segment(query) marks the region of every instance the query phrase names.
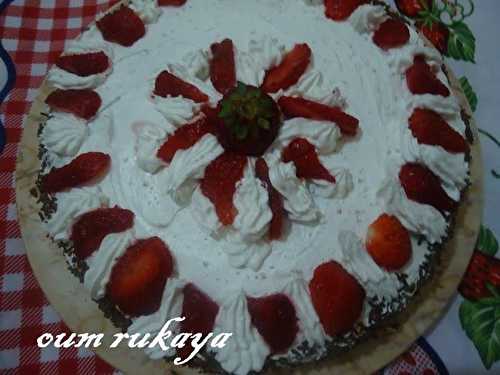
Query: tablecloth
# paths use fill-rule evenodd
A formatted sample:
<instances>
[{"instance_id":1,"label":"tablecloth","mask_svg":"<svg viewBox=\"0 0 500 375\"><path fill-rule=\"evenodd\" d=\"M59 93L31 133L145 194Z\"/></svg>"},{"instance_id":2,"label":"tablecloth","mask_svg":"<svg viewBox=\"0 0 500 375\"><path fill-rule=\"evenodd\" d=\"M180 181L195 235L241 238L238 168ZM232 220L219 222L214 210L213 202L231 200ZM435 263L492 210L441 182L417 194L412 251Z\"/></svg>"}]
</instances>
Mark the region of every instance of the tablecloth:
<instances>
[{"instance_id":1,"label":"tablecloth","mask_svg":"<svg viewBox=\"0 0 500 375\"><path fill-rule=\"evenodd\" d=\"M0 265L0 374L109 374L117 372L87 349L58 349L51 347L40 349L36 346L36 337L45 332L57 334L69 331L55 310L49 305L34 276L28 262L16 219L14 175L17 147L21 136L23 123L39 87L48 69L63 49L66 42L77 36L85 25L92 21L98 13L107 9L114 1L53 0L39 1L8 0L0 2L0 58L0 110ZM481 127L486 186L485 190L486 208L481 236L475 251L486 255L493 263L498 246L494 233L500 233L500 175L500 144L496 139L500 134L500 127L497 120L500 116L500 51L498 47L500 4L498 0L477 0L475 10L464 19L445 20L447 12L441 12L449 29L448 62L461 80L473 108L477 107L476 118ZM485 299L465 298L457 293L449 311L429 334L419 339L407 353L380 371L378 375L487 374L500 373L500 297L493 295ZM468 7L469 1L449 0L443 3L458 11L457 3Z\"/></svg>"}]
</instances>

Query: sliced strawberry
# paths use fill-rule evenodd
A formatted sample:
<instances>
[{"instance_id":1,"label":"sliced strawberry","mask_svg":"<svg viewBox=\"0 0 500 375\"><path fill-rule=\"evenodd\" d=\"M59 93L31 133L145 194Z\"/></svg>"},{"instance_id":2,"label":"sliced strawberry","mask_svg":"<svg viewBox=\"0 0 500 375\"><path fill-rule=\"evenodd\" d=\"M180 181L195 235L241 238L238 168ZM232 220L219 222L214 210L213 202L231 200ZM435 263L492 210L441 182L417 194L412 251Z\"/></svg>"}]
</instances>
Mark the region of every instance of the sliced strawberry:
<instances>
[{"instance_id":1,"label":"sliced strawberry","mask_svg":"<svg viewBox=\"0 0 500 375\"><path fill-rule=\"evenodd\" d=\"M405 23L400 20L392 18L389 18L381 24L375 32L373 36L373 42L382 49L386 50L403 46L409 41L410 37L410 33L408 28Z\"/></svg>"},{"instance_id":2,"label":"sliced strawberry","mask_svg":"<svg viewBox=\"0 0 500 375\"><path fill-rule=\"evenodd\" d=\"M414 63L406 72L406 77L407 85L411 93L419 95L426 94L439 95L447 98L450 94L449 89L439 80L426 62L424 56L419 55L414 58Z\"/></svg>"},{"instance_id":3,"label":"sliced strawberry","mask_svg":"<svg viewBox=\"0 0 500 375\"><path fill-rule=\"evenodd\" d=\"M183 290L183 298L182 317L185 317L185 321L181 322L180 329L181 333L193 333L191 334L201 333L204 337L213 331L214 323L220 307L209 297L195 286L194 284L190 283L185 286ZM187 358L193 349L189 341L184 348L178 350L178 352L182 358Z\"/></svg>"},{"instance_id":4,"label":"sliced strawberry","mask_svg":"<svg viewBox=\"0 0 500 375\"><path fill-rule=\"evenodd\" d=\"M437 113L426 109L416 108L409 120L409 127L414 137L422 144L441 146L447 151L453 153L463 153L468 152L469 146L464 137L463 137L457 132Z\"/></svg>"},{"instance_id":5,"label":"sliced strawberry","mask_svg":"<svg viewBox=\"0 0 500 375\"><path fill-rule=\"evenodd\" d=\"M203 117L196 121L178 128L174 133L169 136L164 144L158 149L157 157L168 163L172 161L177 151L181 150L185 150L191 147L207 134L215 134L215 127L210 123L206 117Z\"/></svg>"},{"instance_id":6,"label":"sliced strawberry","mask_svg":"<svg viewBox=\"0 0 500 375\"><path fill-rule=\"evenodd\" d=\"M210 75L212 83L216 90L223 94L225 94L236 86L236 73L234 52L234 48L232 40L226 39L219 43L215 43L211 45L212 58L210 61Z\"/></svg>"},{"instance_id":7,"label":"sliced strawberry","mask_svg":"<svg viewBox=\"0 0 500 375\"><path fill-rule=\"evenodd\" d=\"M297 318L295 309L289 298L283 294L275 294L264 297L256 298L247 297L247 300L249 313L253 324L264 340L269 346L272 354L284 353L288 350L295 340L298 330Z\"/></svg>"},{"instance_id":8,"label":"sliced strawberry","mask_svg":"<svg viewBox=\"0 0 500 375\"><path fill-rule=\"evenodd\" d=\"M344 135L354 136L357 132L359 121L354 117L343 112L340 108L328 106L323 104L304 99L303 98L282 96L278 101L278 103L284 115L288 118L294 118L299 117L322 121L330 121L336 124Z\"/></svg>"},{"instance_id":9,"label":"sliced strawberry","mask_svg":"<svg viewBox=\"0 0 500 375\"><path fill-rule=\"evenodd\" d=\"M145 35L145 25L139 16L129 7L122 5L121 7L107 14L97 21L97 26L101 32L104 39L107 41L119 44L128 47L133 45L134 43Z\"/></svg>"},{"instance_id":10,"label":"sliced strawberry","mask_svg":"<svg viewBox=\"0 0 500 375\"><path fill-rule=\"evenodd\" d=\"M158 5L161 6L176 6L176 7L184 5L187 1L188 0L158 0Z\"/></svg>"},{"instance_id":11,"label":"sliced strawberry","mask_svg":"<svg viewBox=\"0 0 500 375\"><path fill-rule=\"evenodd\" d=\"M395 0L396 5L399 11L403 14L409 17L413 18L418 17L419 13L427 9L430 9L432 0Z\"/></svg>"},{"instance_id":12,"label":"sliced strawberry","mask_svg":"<svg viewBox=\"0 0 500 375\"><path fill-rule=\"evenodd\" d=\"M325 0L325 13L327 17L336 21L341 21L345 20L360 6L369 2L368 0Z\"/></svg>"},{"instance_id":13,"label":"sliced strawberry","mask_svg":"<svg viewBox=\"0 0 500 375\"><path fill-rule=\"evenodd\" d=\"M270 240L277 240L282 237L284 228L284 221L286 217L286 211L284 210L283 197L273 186L269 177L269 169L267 163L262 157L256 160L255 169L256 176L264 183L267 189L269 198L269 204L272 214L272 218L270 223L268 236Z\"/></svg>"},{"instance_id":14,"label":"sliced strawberry","mask_svg":"<svg viewBox=\"0 0 500 375\"><path fill-rule=\"evenodd\" d=\"M309 284L309 288L312 302L325 331L330 336L334 336L344 334L351 330L360 317L365 299L365 292L363 288L354 277L349 274L340 264L334 261L330 261L319 266L315 269L313 277Z\"/></svg>"},{"instance_id":15,"label":"sliced strawberry","mask_svg":"<svg viewBox=\"0 0 500 375\"><path fill-rule=\"evenodd\" d=\"M285 55L281 63L277 66L268 68L261 88L268 93L274 93L280 90L280 89L285 90L297 83L310 64L312 52L310 48L307 44L296 44L292 50Z\"/></svg>"},{"instance_id":16,"label":"sliced strawberry","mask_svg":"<svg viewBox=\"0 0 500 375\"><path fill-rule=\"evenodd\" d=\"M466 298L474 301L494 296L488 288L488 282L491 286L500 290L500 260L478 250L475 250L471 259L464 277L459 287L459 292Z\"/></svg>"},{"instance_id":17,"label":"sliced strawberry","mask_svg":"<svg viewBox=\"0 0 500 375\"><path fill-rule=\"evenodd\" d=\"M369 253L377 265L384 268L389 271L395 271L400 269L407 264L411 256L412 249L409 232L406 229L395 216L391 216L387 214L382 214L368 228L366 239L366 247Z\"/></svg>"},{"instance_id":18,"label":"sliced strawberry","mask_svg":"<svg viewBox=\"0 0 500 375\"><path fill-rule=\"evenodd\" d=\"M74 245L75 255L80 259L84 260L94 253L99 247L104 237L109 234L122 232L132 227L134 222L134 213L128 210L116 207L112 208L100 208L81 215L72 227L70 238Z\"/></svg>"},{"instance_id":19,"label":"sliced strawberry","mask_svg":"<svg viewBox=\"0 0 500 375\"><path fill-rule=\"evenodd\" d=\"M442 54L446 54L448 47L448 43L450 32L447 26L440 22L434 22L430 24L424 23L417 23L416 26L424 35Z\"/></svg>"},{"instance_id":20,"label":"sliced strawberry","mask_svg":"<svg viewBox=\"0 0 500 375\"><path fill-rule=\"evenodd\" d=\"M283 150L282 157L283 162L287 163L289 162L293 162L296 168L296 173L297 177L307 179L325 180L335 184L335 177L331 175L329 171L321 164L315 148L310 142L303 138L296 138Z\"/></svg>"},{"instance_id":21,"label":"sliced strawberry","mask_svg":"<svg viewBox=\"0 0 500 375\"><path fill-rule=\"evenodd\" d=\"M112 269L110 278L106 288L106 293L109 300L119 308L124 313L133 317L144 315L149 315L157 311L160 306L164 288L168 278L172 275L173 269L173 260L169 249L163 241L157 237L139 240L127 249L123 255L118 259Z\"/></svg>"},{"instance_id":22,"label":"sliced strawberry","mask_svg":"<svg viewBox=\"0 0 500 375\"><path fill-rule=\"evenodd\" d=\"M76 75L84 77L105 72L110 67L110 62L107 55L103 51L97 52L77 54L65 55L61 56L57 59L56 64L59 68L67 71Z\"/></svg>"},{"instance_id":23,"label":"sliced strawberry","mask_svg":"<svg viewBox=\"0 0 500 375\"><path fill-rule=\"evenodd\" d=\"M66 90L56 89L46 98L45 102L53 109L58 111L71 113L77 117L87 120L89 120L96 115L102 103L102 101L98 93L92 90L87 89L79 90Z\"/></svg>"},{"instance_id":24,"label":"sliced strawberry","mask_svg":"<svg viewBox=\"0 0 500 375\"><path fill-rule=\"evenodd\" d=\"M237 214L237 210L233 202L233 197L236 190L236 184L240 181L243 176L245 168L247 164L247 157L243 155L227 152L225 152L206 167L205 174L200 185L203 193L214 205L219 219L223 225L231 225Z\"/></svg>"},{"instance_id":25,"label":"sliced strawberry","mask_svg":"<svg viewBox=\"0 0 500 375\"><path fill-rule=\"evenodd\" d=\"M43 191L47 193L57 193L65 190L90 184L104 176L108 172L111 162L110 156L106 154L98 152L88 152L80 155L65 166L58 168L53 168L48 174L43 177L42 184Z\"/></svg>"},{"instance_id":26,"label":"sliced strawberry","mask_svg":"<svg viewBox=\"0 0 500 375\"><path fill-rule=\"evenodd\" d=\"M175 97L181 96L185 98L190 99L198 103L209 101L209 97L192 84L186 82L172 74L167 71L161 72L156 79L154 94L164 97L170 96Z\"/></svg>"},{"instance_id":27,"label":"sliced strawberry","mask_svg":"<svg viewBox=\"0 0 500 375\"><path fill-rule=\"evenodd\" d=\"M421 164L415 163L406 163L401 169L399 175L400 182L406 193L408 199L418 202L418 203L430 205L443 213L452 211L456 206L456 202L448 196L442 187L440 179L430 170Z\"/></svg>"}]
</instances>

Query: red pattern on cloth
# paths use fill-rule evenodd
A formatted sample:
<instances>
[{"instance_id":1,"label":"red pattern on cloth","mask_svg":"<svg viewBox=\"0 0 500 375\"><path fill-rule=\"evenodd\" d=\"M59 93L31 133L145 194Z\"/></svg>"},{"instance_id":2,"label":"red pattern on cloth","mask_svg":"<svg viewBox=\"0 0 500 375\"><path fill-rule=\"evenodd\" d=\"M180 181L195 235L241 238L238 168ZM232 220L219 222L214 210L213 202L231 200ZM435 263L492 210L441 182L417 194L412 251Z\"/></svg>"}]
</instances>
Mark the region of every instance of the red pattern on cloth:
<instances>
[{"instance_id":1,"label":"red pattern on cloth","mask_svg":"<svg viewBox=\"0 0 500 375\"><path fill-rule=\"evenodd\" d=\"M41 349L36 346L36 338L46 332L56 335L69 331L53 308L49 304L32 273L20 235L20 230L16 219L14 177L16 154L26 116L48 69L64 48L66 42L76 37L86 25L93 21L98 13L105 10L117 0L84 1L80 0L69 0L41 1L13 1L0 16L0 33L3 46L10 55L16 67L17 77L14 87L7 99L0 107L1 118L6 128L7 140L5 150L0 156L0 374L112 374L115 370L87 349L67 348L58 349L51 347ZM422 349L416 345L412 349L411 354L416 361L415 367L400 359L379 373L386 375L419 374L438 374L436 367Z\"/></svg>"}]
</instances>

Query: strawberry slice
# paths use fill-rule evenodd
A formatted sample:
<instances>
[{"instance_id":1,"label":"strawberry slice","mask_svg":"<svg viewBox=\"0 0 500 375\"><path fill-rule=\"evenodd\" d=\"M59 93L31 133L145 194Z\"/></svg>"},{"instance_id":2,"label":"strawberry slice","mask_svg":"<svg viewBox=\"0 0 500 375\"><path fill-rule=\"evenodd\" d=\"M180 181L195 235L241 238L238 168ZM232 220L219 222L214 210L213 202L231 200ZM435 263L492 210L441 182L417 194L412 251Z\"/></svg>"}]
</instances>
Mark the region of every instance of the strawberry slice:
<instances>
[{"instance_id":1,"label":"strawberry slice","mask_svg":"<svg viewBox=\"0 0 500 375\"><path fill-rule=\"evenodd\" d=\"M134 213L128 210L116 207L112 208L100 208L81 215L72 227L70 238L74 245L75 254L79 259L84 260L94 253L100 246L103 239L109 234L122 232L132 227L134 222Z\"/></svg>"},{"instance_id":2,"label":"strawberry slice","mask_svg":"<svg viewBox=\"0 0 500 375\"><path fill-rule=\"evenodd\" d=\"M186 0L158 0L158 5L161 6L174 6L178 7L183 5L188 1Z\"/></svg>"},{"instance_id":3,"label":"strawberry slice","mask_svg":"<svg viewBox=\"0 0 500 375\"><path fill-rule=\"evenodd\" d=\"M195 86L179 78L172 74L167 71L161 72L156 79L155 86L154 94L159 96L164 97L170 96L175 97L181 96L185 98L193 100L195 102L200 103L208 101L209 97L201 91Z\"/></svg>"},{"instance_id":4,"label":"strawberry slice","mask_svg":"<svg viewBox=\"0 0 500 375\"><path fill-rule=\"evenodd\" d=\"M215 134L215 127L205 116L196 121L178 128L173 134L169 136L164 144L158 149L157 157L168 163L172 161L177 151L181 150L185 150L191 147L198 142L201 138L207 134Z\"/></svg>"},{"instance_id":5,"label":"strawberry slice","mask_svg":"<svg viewBox=\"0 0 500 375\"><path fill-rule=\"evenodd\" d=\"M98 93L92 90L87 89L79 90L74 90L72 89L68 90L56 89L55 91L51 92L45 101L52 109L62 112L70 113L82 119L89 120L96 115L102 103L102 101Z\"/></svg>"},{"instance_id":6,"label":"strawberry slice","mask_svg":"<svg viewBox=\"0 0 500 375\"><path fill-rule=\"evenodd\" d=\"M431 0L395 0L396 5L399 11L403 14L409 17L414 18L418 16L420 12L424 11L426 9L430 9L431 5Z\"/></svg>"},{"instance_id":7,"label":"strawberry slice","mask_svg":"<svg viewBox=\"0 0 500 375\"><path fill-rule=\"evenodd\" d=\"M275 93L281 89L285 90L297 83L310 64L312 52L310 48L307 44L296 44L292 50L285 55L281 63L277 66L268 68L261 88L268 93Z\"/></svg>"},{"instance_id":8,"label":"strawberry slice","mask_svg":"<svg viewBox=\"0 0 500 375\"><path fill-rule=\"evenodd\" d=\"M368 228L366 239L366 246L367 250L377 265L384 268L389 271L393 271L398 270L408 263L411 256L412 249L409 232L406 229L395 216L391 216L387 214L382 214Z\"/></svg>"},{"instance_id":9,"label":"strawberry slice","mask_svg":"<svg viewBox=\"0 0 500 375\"><path fill-rule=\"evenodd\" d=\"M284 229L284 221L286 217L286 211L284 210L283 197L273 186L269 177L269 169L267 163L262 157L256 160L255 169L256 176L263 182L267 189L269 198L269 204L272 214L272 218L270 223L268 235L270 240L277 240L282 237Z\"/></svg>"},{"instance_id":10,"label":"strawberry slice","mask_svg":"<svg viewBox=\"0 0 500 375\"><path fill-rule=\"evenodd\" d=\"M216 90L223 94L225 94L236 86L236 73L234 52L234 48L232 40L226 39L219 43L215 43L211 45L212 58L210 61L210 75L212 83Z\"/></svg>"},{"instance_id":11,"label":"strawberry slice","mask_svg":"<svg viewBox=\"0 0 500 375\"><path fill-rule=\"evenodd\" d=\"M295 340L298 330L297 318L295 309L289 298L283 294L274 294L265 297L255 298L247 297L248 309L252 323L269 346L272 354L284 353L288 350Z\"/></svg>"},{"instance_id":12,"label":"strawberry slice","mask_svg":"<svg viewBox=\"0 0 500 375\"><path fill-rule=\"evenodd\" d=\"M106 154L98 152L88 152L80 155L65 166L58 168L53 168L48 174L43 177L42 184L43 191L50 194L60 192L65 190L90 184L103 177L108 172L111 162L110 156Z\"/></svg>"},{"instance_id":13,"label":"strawberry slice","mask_svg":"<svg viewBox=\"0 0 500 375\"><path fill-rule=\"evenodd\" d=\"M420 22L416 24L417 27L424 35L442 54L446 54L448 49L448 44L450 33L449 29L446 25L441 22L423 23Z\"/></svg>"},{"instance_id":14,"label":"strawberry slice","mask_svg":"<svg viewBox=\"0 0 500 375\"><path fill-rule=\"evenodd\" d=\"M183 288L183 296L182 317L186 318L180 325L180 331L183 333L193 333L191 334L201 333L204 337L213 331L214 323L220 307L213 300L200 290L193 284L190 283ZM192 345L190 345L191 341L188 341L183 349L178 349L178 352L181 358L187 358L193 349Z\"/></svg>"},{"instance_id":15,"label":"strawberry slice","mask_svg":"<svg viewBox=\"0 0 500 375\"><path fill-rule=\"evenodd\" d=\"M359 120L354 117L345 113L339 108L329 106L302 98L282 96L278 101L278 103L284 115L288 118L293 118L300 117L314 120L334 122L340 129L344 135L352 136L356 135L359 124Z\"/></svg>"},{"instance_id":16,"label":"strawberry slice","mask_svg":"<svg viewBox=\"0 0 500 375\"><path fill-rule=\"evenodd\" d=\"M419 95L426 94L439 95L447 98L450 94L449 89L439 80L426 62L424 56L419 55L414 58L414 63L406 72L406 77L407 85L411 93Z\"/></svg>"},{"instance_id":17,"label":"strawberry slice","mask_svg":"<svg viewBox=\"0 0 500 375\"><path fill-rule=\"evenodd\" d=\"M365 291L355 278L348 273L340 264L334 261L330 261L319 266L315 269L313 277L309 284L309 288L312 302L325 331L330 336L334 336L344 334L351 330L360 317L362 312L365 295Z\"/></svg>"},{"instance_id":18,"label":"strawberry slice","mask_svg":"<svg viewBox=\"0 0 500 375\"><path fill-rule=\"evenodd\" d=\"M214 205L219 219L223 225L231 225L237 214L237 210L233 202L233 197L236 190L236 184L240 181L243 176L245 168L247 164L247 157L242 155L229 152L225 152L208 165L200 185L202 192Z\"/></svg>"},{"instance_id":19,"label":"strawberry slice","mask_svg":"<svg viewBox=\"0 0 500 375\"><path fill-rule=\"evenodd\" d=\"M406 193L408 199L418 202L418 203L430 205L443 213L452 211L456 207L456 202L447 195L441 185L440 179L431 171L423 165L416 163L406 163L401 169L399 175L400 182Z\"/></svg>"},{"instance_id":20,"label":"strawberry slice","mask_svg":"<svg viewBox=\"0 0 500 375\"><path fill-rule=\"evenodd\" d=\"M146 239L141 239L127 249L123 255L118 259L112 269L110 278L106 288L107 298L124 313L134 317L144 315L149 315L157 311L160 306L164 288L168 278L173 274L173 260L169 248L158 236Z\"/></svg>"},{"instance_id":21,"label":"strawberry slice","mask_svg":"<svg viewBox=\"0 0 500 375\"><path fill-rule=\"evenodd\" d=\"M296 168L296 173L297 177L307 179L325 180L334 183L336 182L335 177L331 175L329 171L321 164L315 148L310 142L303 138L296 138L283 150L282 157L283 162L287 163L289 162L293 162Z\"/></svg>"},{"instance_id":22,"label":"strawberry slice","mask_svg":"<svg viewBox=\"0 0 500 375\"><path fill-rule=\"evenodd\" d=\"M327 17L333 20L337 21L341 21L345 20L360 6L369 2L368 0L325 0L325 13Z\"/></svg>"},{"instance_id":23,"label":"strawberry slice","mask_svg":"<svg viewBox=\"0 0 500 375\"><path fill-rule=\"evenodd\" d=\"M447 151L451 153L464 153L469 151L469 146L465 139L457 132L437 113L431 110L416 108L409 120L409 127L413 135L418 141L419 143L424 144L443 147Z\"/></svg>"},{"instance_id":24,"label":"strawberry slice","mask_svg":"<svg viewBox=\"0 0 500 375\"><path fill-rule=\"evenodd\" d=\"M466 298L473 301L479 300L484 298L493 297L492 293L488 288L487 284L490 284L491 286L500 290L500 260L479 250L476 249L473 254L464 277L459 287L459 292Z\"/></svg>"},{"instance_id":25,"label":"strawberry slice","mask_svg":"<svg viewBox=\"0 0 500 375\"><path fill-rule=\"evenodd\" d=\"M405 23L400 20L391 18L383 22L375 32L373 36L373 42L382 49L386 50L403 46L409 41L410 37L410 33L408 28Z\"/></svg>"},{"instance_id":26,"label":"strawberry slice","mask_svg":"<svg viewBox=\"0 0 500 375\"><path fill-rule=\"evenodd\" d=\"M134 43L145 35L145 25L139 16L129 7L122 5L121 7L111 13L107 14L97 21L97 26L101 32L104 39L107 41L119 44L128 47L133 45Z\"/></svg>"},{"instance_id":27,"label":"strawberry slice","mask_svg":"<svg viewBox=\"0 0 500 375\"><path fill-rule=\"evenodd\" d=\"M105 72L110 67L110 62L107 55L103 51L97 52L77 54L65 55L61 56L57 59L56 64L59 68L79 76L85 77Z\"/></svg>"}]
</instances>

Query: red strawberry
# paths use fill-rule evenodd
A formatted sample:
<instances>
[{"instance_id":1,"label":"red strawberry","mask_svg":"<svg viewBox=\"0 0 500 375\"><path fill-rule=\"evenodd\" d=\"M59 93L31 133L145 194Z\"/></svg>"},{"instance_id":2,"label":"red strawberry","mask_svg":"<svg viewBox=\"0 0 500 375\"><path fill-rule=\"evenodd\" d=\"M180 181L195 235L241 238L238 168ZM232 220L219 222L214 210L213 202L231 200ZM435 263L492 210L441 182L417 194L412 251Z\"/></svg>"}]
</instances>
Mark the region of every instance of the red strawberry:
<instances>
[{"instance_id":1,"label":"red strawberry","mask_svg":"<svg viewBox=\"0 0 500 375\"><path fill-rule=\"evenodd\" d=\"M85 53L80 54L64 55L59 57L56 62L56 65L60 68L76 75L84 77L105 72L110 67L110 62L107 55L103 51L99 52Z\"/></svg>"},{"instance_id":2,"label":"red strawberry","mask_svg":"<svg viewBox=\"0 0 500 375\"><path fill-rule=\"evenodd\" d=\"M340 129L343 134L353 136L356 134L360 122L354 117L347 114L337 107L331 107L326 105L301 98L283 96L277 101L284 115L288 118L302 117L314 120L334 122Z\"/></svg>"},{"instance_id":3,"label":"red strawberry","mask_svg":"<svg viewBox=\"0 0 500 375\"><path fill-rule=\"evenodd\" d=\"M247 297L248 309L253 324L264 340L269 346L272 354L285 353L293 343L298 332L297 318L294 306L288 297L283 294L275 294L264 297L256 298Z\"/></svg>"},{"instance_id":4,"label":"red strawberry","mask_svg":"<svg viewBox=\"0 0 500 375\"><path fill-rule=\"evenodd\" d=\"M450 95L449 89L439 80L426 62L424 56L419 55L414 58L414 63L406 72L406 79L408 87L411 93L420 95L425 94L440 95L446 97Z\"/></svg>"},{"instance_id":5,"label":"red strawberry","mask_svg":"<svg viewBox=\"0 0 500 375\"><path fill-rule=\"evenodd\" d=\"M282 237L284 228L284 222L286 215L284 208L282 195L273 187L269 177L269 169L267 163L262 157L256 160L255 168L256 176L264 183L267 189L269 197L269 205L272 212L272 217L269 228L269 240L277 240Z\"/></svg>"},{"instance_id":6,"label":"red strawberry","mask_svg":"<svg viewBox=\"0 0 500 375\"><path fill-rule=\"evenodd\" d=\"M391 216L386 214L381 214L368 228L366 239L366 246L367 250L377 265L390 271L394 271L402 268L410 260L412 249L409 232L406 229L395 216Z\"/></svg>"},{"instance_id":7,"label":"red strawberry","mask_svg":"<svg viewBox=\"0 0 500 375\"><path fill-rule=\"evenodd\" d=\"M106 288L106 293L110 301L116 305L123 312L131 316L149 315L157 311L161 303L164 288L168 278L172 275L173 269L173 260L169 249L161 239L157 237L139 240L127 249L123 255L118 259L112 269L110 278Z\"/></svg>"},{"instance_id":8,"label":"red strawberry","mask_svg":"<svg viewBox=\"0 0 500 375\"><path fill-rule=\"evenodd\" d=\"M313 277L309 284L309 288L312 302L325 331L330 336L334 336L344 334L351 330L360 317L362 310L365 297L365 291L355 278L348 273L339 263L332 261L319 266L315 269Z\"/></svg>"},{"instance_id":9,"label":"red strawberry","mask_svg":"<svg viewBox=\"0 0 500 375\"><path fill-rule=\"evenodd\" d=\"M296 174L298 178L325 180L335 184L335 177L331 175L329 171L321 164L315 148L310 142L303 138L296 138L283 150L282 157L284 163L293 162L296 168Z\"/></svg>"},{"instance_id":10,"label":"red strawberry","mask_svg":"<svg viewBox=\"0 0 500 375\"><path fill-rule=\"evenodd\" d=\"M158 5L161 6L181 6L185 4L187 0L158 0Z\"/></svg>"},{"instance_id":11,"label":"red strawberry","mask_svg":"<svg viewBox=\"0 0 500 375\"><path fill-rule=\"evenodd\" d=\"M373 36L373 42L382 49L386 50L403 46L409 41L410 37L409 30L405 23L400 20L391 18L383 22L375 32Z\"/></svg>"},{"instance_id":12,"label":"red strawberry","mask_svg":"<svg viewBox=\"0 0 500 375\"><path fill-rule=\"evenodd\" d=\"M170 96L175 97L181 96L185 98L190 99L198 103L209 101L209 97L192 84L186 82L172 74L167 71L161 72L156 79L154 94L164 97Z\"/></svg>"},{"instance_id":13,"label":"red strawberry","mask_svg":"<svg viewBox=\"0 0 500 375\"><path fill-rule=\"evenodd\" d=\"M215 127L208 121L206 117L203 117L196 121L178 128L174 133L169 136L164 144L158 149L157 157L168 163L172 161L177 151L181 150L185 150L191 147L198 142L201 138L207 134L215 134Z\"/></svg>"},{"instance_id":14,"label":"red strawberry","mask_svg":"<svg viewBox=\"0 0 500 375\"><path fill-rule=\"evenodd\" d=\"M210 61L210 75L213 85L220 93L225 94L236 86L236 73L234 52L234 48L232 40L226 39L219 43L215 43L211 45L212 58Z\"/></svg>"},{"instance_id":15,"label":"red strawberry","mask_svg":"<svg viewBox=\"0 0 500 375\"><path fill-rule=\"evenodd\" d=\"M325 6L326 10L325 13L327 17L336 21L340 21L345 20L360 6L369 2L368 0L325 0Z\"/></svg>"},{"instance_id":16,"label":"red strawberry","mask_svg":"<svg viewBox=\"0 0 500 375\"><path fill-rule=\"evenodd\" d=\"M449 152L454 153L463 153L468 152L469 146L465 139L457 132L437 113L426 109L416 108L409 120L409 127L413 135L418 141L418 142L423 144L440 146Z\"/></svg>"},{"instance_id":17,"label":"red strawberry","mask_svg":"<svg viewBox=\"0 0 500 375\"><path fill-rule=\"evenodd\" d=\"M297 83L306 70L310 63L312 52L310 48L307 44L296 44L294 48L285 55L281 63L277 66L268 68L261 88L268 93L275 93L281 89L285 90Z\"/></svg>"},{"instance_id":18,"label":"red strawberry","mask_svg":"<svg viewBox=\"0 0 500 375\"><path fill-rule=\"evenodd\" d=\"M190 283L185 286L183 290L184 300L183 298L182 317L187 318L180 324L180 331L183 333L193 333L191 334L201 333L204 337L213 331L214 323L220 307L214 301L195 286L194 284ZM177 350L182 358L187 358L193 349L189 341L184 348Z\"/></svg>"},{"instance_id":19,"label":"red strawberry","mask_svg":"<svg viewBox=\"0 0 500 375\"><path fill-rule=\"evenodd\" d=\"M403 14L409 17L414 18L418 16L420 12L431 8L431 0L395 0L396 5L399 11Z\"/></svg>"},{"instance_id":20,"label":"red strawberry","mask_svg":"<svg viewBox=\"0 0 500 375\"><path fill-rule=\"evenodd\" d=\"M442 187L440 179L431 171L426 167L417 163L407 163L400 169L399 177L401 184L405 191L408 198L409 199L422 204L430 205L442 212L450 212L455 208L456 202L448 196Z\"/></svg>"},{"instance_id":21,"label":"red strawberry","mask_svg":"<svg viewBox=\"0 0 500 375\"><path fill-rule=\"evenodd\" d=\"M109 13L97 21L97 26L101 32L105 40L119 44L128 47L133 45L134 43L145 35L145 25L141 19L133 10L126 6L122 5L119 9L115 10L111 13Z\"/></svg>"},{"instance_id":22,"label":"red strawberry","mask_svg":"<svg viewBox=\"0 0 500 375\"><path fill-rule=\"evenodd\" d=\"M237 210L234 205L233 201L233 197L236 190L236 184L243 176L245 167L247 163L247 157L243 155L227 152L225 152L207 166L204 177L201 182L201 189L203 193L214 205L219 219L223 225L231 225L237 214Z\"/></svg>"},{"instance_id":23,"label":"red strawberry","mask_svg":"<svg viewBox=\"0 0 500 375\"><path fill-rule=\"evenodd\" d=\"M104 237L109 234L122 232L132 227L134 222L134 213L128 210L115 207L113 208L100 208L86 213L80 216L77 221L73 224L70 239L74 245L75 255L80 259L86 259L98 249Z\"/></svg>"},{"instance_id":24,"label":"red strawberry","mask_svg":"<svg viewBox=\"0 0 500 375\"><path fill-rule=\"evenodd\" d=\"M447 26L440 22L434 22L430 24L424 23L417 23L416 25L419 29L430 42L443 54L447 53L449 36L450 32Z\"/></svg>"},{"instance_id":25,"label":"red strawberry","mask_svg":"<svg viewBox=\"0 0 500 375\"><path fill-rule=\"evenodd\" d=\"M500 288L500 260L492 256L475 249L464 277L459 287L459 292L466 298L473 301L494 296L488 288L487 283L496 288Z\"/></svg>"},{"instance_id":26,"label":"red strawberry","mask_svg":"<svg viewBox=\"0 0 500 375\"><path fill-rule=\"evenodd\" d=\"M66 90L56 89L46 98L45 102L53 109L58 111L71 113L77 117L87 120L89 120L96 115L102 103L102 101L98 93L92 90L87 89L81 90Z\"/></svg>"},{"instance_id":27,"label":"red strawberry","mask_svg":"<svg viewBox=\"0 0 500 375\"><path fill-rule=\"evenodd\" d=\"M76 187L90 184L107 174L111 163L111 159L109 155L98 152L88 152L80 155L65 166L58 168L53 168L48 174L43 177L42 184L43 191L47 193L55 193Z\"/></svg>"}]
</instances>

